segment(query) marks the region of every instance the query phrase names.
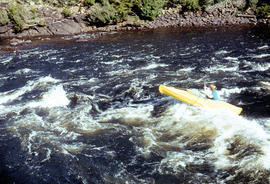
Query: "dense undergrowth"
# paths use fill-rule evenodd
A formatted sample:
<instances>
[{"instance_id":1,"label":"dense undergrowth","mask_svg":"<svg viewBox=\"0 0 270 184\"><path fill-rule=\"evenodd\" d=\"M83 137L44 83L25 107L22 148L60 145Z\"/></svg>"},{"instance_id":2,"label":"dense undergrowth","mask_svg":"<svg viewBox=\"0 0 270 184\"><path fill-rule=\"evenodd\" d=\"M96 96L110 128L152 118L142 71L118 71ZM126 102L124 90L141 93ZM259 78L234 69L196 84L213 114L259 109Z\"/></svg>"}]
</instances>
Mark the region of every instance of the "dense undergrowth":
<instances>
[{"instance_id":1,"label":"dense undergrowth","mask_svg":"<svg viewBox=\"0 0 270 184\"><path fill-rule=\"evenodd\" d=\"M65 17L70 17L76 14L81 14L83 8L86 19L91 25L102 26L119 23L128 20L132 17L132 20L154 20L163 10L171 7L182 6L182 11L196 11L200 10L204 11L207 7L219 3L226 0L3 0L0 4L0 26L2 26L12 22L14 26L15 31L19 32L34 25L42 26L46 24L44 17L38 10L40 6L47 6L53 8L57 11L61 11ZM270 17L270 0L246 0L246 2L240 11L244 11L248 9L253 9L256 15L260 17ZM76 11L74 11L74 7L77 7Z\"/></svg>"}]
</instances>

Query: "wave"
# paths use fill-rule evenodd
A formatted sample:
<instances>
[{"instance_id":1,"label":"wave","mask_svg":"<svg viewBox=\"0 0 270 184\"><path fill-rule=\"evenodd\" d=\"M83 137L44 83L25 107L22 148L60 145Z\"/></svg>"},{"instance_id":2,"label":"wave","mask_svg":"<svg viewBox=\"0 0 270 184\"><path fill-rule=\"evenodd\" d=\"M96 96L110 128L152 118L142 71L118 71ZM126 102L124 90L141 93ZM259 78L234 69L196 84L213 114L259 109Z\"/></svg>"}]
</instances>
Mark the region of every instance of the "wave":
<instances>
[{"instance_id":1,"label":"wave","mask_svg":"<svg viewBox=\"0 0 270 184\"><path fill-rule=\"evenodd\" d=\"M42 99L37 102L32 102L26 105L29 106L30 108L37 107L47 107L49 108L62 106L66 106L70 103L69 99L68 99L65 91L64 90L62 85L57 85L59 86L54 86L54 87L44 94L42 95Z\"/></svg>"},{"instance_id":2,"label":"wave","mask_svg":"<svg viewBox=\"0 0 270 184\"><path fill-rule=\"evenodd\" d=\"M0 94L0 104L3 104L8 103L12 101L16 100L20 97L27 92L31 91L38 86L41 86L47 83L56 83L60 81L49 76L46 77L42 77L37 80L33 81L28 81L26 85L18 89L13 90L1 93Z\"/></svg>"}]
</instances>

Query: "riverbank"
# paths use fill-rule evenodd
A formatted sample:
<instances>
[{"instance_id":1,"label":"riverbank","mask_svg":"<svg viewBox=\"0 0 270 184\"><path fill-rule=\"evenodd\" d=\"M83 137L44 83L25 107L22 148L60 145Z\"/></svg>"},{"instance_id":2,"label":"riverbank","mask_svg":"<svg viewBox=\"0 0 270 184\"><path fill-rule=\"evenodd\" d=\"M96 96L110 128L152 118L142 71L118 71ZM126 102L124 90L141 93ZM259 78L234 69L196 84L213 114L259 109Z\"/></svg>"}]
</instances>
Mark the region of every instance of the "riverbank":
<instances>
[{"instance_id":1,"label":"riverbank","mask_svg":"<svg viewBox=\"0 0 270 184\"><path fill-rule=\"evenodd\" d=\"M42 26L38 24L26 27L20 32L15 32L12 23L0 27L0 37L2 41L1 45L5 45L0 48L3 51L12 51L16 46L29 44L37 38L43 40L39 37L45 37L45 39L49 39L48 37L54 36L75 35L85 33L90 33L87 37L81 38L86 40L99 38L108 32L115 31L147 30L168 27L177 27L181 28L196 27L210 27L251 25L252 26L260 24L269 25L270 23L270 19L264 18L259 18L255 15L253 10L249 9L244 12L239 12L239 8L244 5L242 0L235 1L227 1L211 6L204 10L194 11L183 11L183 6L180 5L176 7L166 9L153 20L140 20L131 17L125 21L114 25L110 25L99 27L91 25L89 23L86 19L87 14L82 13L73 15L67 18L61 11L54 11L48 7L39 8L39 14L44 14L46 25ZM74 12L79 12L78 7L75 8Z\"/></svg>"}]
</instances>

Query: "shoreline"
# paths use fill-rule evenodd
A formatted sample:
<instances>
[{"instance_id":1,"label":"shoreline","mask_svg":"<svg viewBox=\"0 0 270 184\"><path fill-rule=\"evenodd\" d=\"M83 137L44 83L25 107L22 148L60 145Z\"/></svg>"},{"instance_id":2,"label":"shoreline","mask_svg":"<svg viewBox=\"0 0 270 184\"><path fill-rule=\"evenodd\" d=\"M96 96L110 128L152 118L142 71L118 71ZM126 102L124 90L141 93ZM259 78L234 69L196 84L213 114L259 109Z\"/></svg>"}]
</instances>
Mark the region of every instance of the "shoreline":
<instances>
[{"instance_id":1,"label":"shoreline","mask_svg":"<svg viewBox=\"0 0 270 184\"><path fill-rule=\"evenodd\" d=\"M0 39L0 54L12 52L18 52L22 49L36 45L40 43L51 42L53 41L58 42L63 42L73 40L77 42L84 42L94 40L99 40L105 38L106 40L106 36L111 35L113 32L118 33L123 33L128 32L126 33L141 31L161 31L170 29L174 31L175 30L181 31L186 32L184 31L215 30L226 30L231 29L229 30L238 29L236 30L250 29L258 27L265 27L269 25L265 24L235 24L233 25L219 25L197 26L173 26L154 28L145 28L125 30L126 29L120 30L113 30L107 31L101 30L97 31L80 33L76 34L51 35L31 36L27 36L15 37Z\"/></svg>"},{"instance_id":2,"label":"shoreline","mask_svg":"<svg viewBox=\"0 0 270 184\"><path fill-rule=\"evenodd\" d=\"M81 41L85 41L89 40L98 39L109 33L113 32L136 31L153 30L167 28L192 29L206 29L226 27L243 27L266 26L270 25L270 19L260 19L250 12L251 13L239 14L235 6L231 4L223 4L223 6L216 7L212 7L208 10L195 12L189 11L182 13L181 7L172 8L165 10L152 21L145 21L139 23L135 21L127 21L114 25L110 25L103 27L90 26L84 19L83 15L78 15L68 18L64 18L59 15L57 19L49 21L44 27L38 26L30 27L20 33L15 34L11 24L0 27L0 53L15 51L18 47L22 47L26 45L33 44L32 42L41 41L45 39L49 39L52 37L74 36L76 35L87 34L86 38L81 38Z\"/></svg>"}]
</instances>

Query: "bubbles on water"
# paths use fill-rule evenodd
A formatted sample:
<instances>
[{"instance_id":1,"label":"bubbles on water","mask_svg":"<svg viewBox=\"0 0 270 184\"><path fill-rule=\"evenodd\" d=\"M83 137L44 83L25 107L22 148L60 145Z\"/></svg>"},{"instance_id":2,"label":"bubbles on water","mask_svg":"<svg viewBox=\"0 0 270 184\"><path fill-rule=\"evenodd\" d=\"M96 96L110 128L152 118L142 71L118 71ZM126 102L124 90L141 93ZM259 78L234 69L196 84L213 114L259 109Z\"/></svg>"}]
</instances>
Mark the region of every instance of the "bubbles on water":
<instances>
[{"instance_id":1,"label":"bubbles on water","mask_svg":"<svg viewBox=\"0 0 270 184\"><path fill-rule=\"evenodd\" d=\"M29 172L46 179L56 178L58 172L65 175L54 180L55 182L116 183L234 183L250 180L269 182L267 174L269 167L269 124L264 117L259 121L251 117L239 117L224 111L211 110L190 106L159 94L156 87L162 83L185 87L202 87L204 82L220 82L224 88L217 89L224 101L247 90L259 90L263 86L267 89L268 81L256 78L260 75L267 77L268 63L263 60L268 59L267 49L270 47L266 44L249 45L243 42L240 44L251 48L242 49L236 44L221 41L223 45L207 36L207 42L200 38L179 40L180 37L175 37L171 40L140 39L135 42L118 41L86 42L77 44L71 48L53 48L51 44L45 50L39 48L17 54L20 61L40 64L42 66L32 69L30 65L15 71L14 76L21 77L29 76L25 85L16 89L0 92L0 116L6 131L18 139L21 152L25 159L18 162L29 167ZM1 64L6 65L12 62L13 57L3 57ZM260 80L262 83L251 88L249 81ZM55 67L62 72L58 80L56 73L49 70ZM5 85L4 81L10 77L1 73L1 85ZM254 92L246 95L253 96ZM170 47L164 46L168 42Z\"/></svg>"},{"instance_id":2,"label":"bubbles on water","mask_svg":"<svg viewBox=\"0 0 270 184\"><path fill-rule=\"evenodd\" d=\"M138 127L137 130L142 137L133 138L142 143L138 145L137 150L147 157L152 153L156 153L162 157L161 161L157 169L158 172L164 174L171 174L175 175L180 174L187 168L194 169L194 172L198 172L192 165L198 165L198 167L207 167L211 170L234 170L239 173L256 173L257 170L263 171L269 169L269 151L270 145L268 141L270 137L256 121L251 121L244 118L228 112L219 111L215 111L207 109L202 109L177 103L176 105L169 106L167 110L163 112L161 117L153 118L148 111L141 111L141 108L129 108L129 114L126 109L121 109L116 117L111 116L110 118L122 119L122 124L132 124ZM140 118L129 118L130 112L138 115ZM227 180L234 180L236 176L232 176ZM143 124L134 122L141 122L142 117L144 117Z\"/></svg>"}]
</instances>

